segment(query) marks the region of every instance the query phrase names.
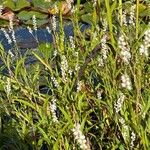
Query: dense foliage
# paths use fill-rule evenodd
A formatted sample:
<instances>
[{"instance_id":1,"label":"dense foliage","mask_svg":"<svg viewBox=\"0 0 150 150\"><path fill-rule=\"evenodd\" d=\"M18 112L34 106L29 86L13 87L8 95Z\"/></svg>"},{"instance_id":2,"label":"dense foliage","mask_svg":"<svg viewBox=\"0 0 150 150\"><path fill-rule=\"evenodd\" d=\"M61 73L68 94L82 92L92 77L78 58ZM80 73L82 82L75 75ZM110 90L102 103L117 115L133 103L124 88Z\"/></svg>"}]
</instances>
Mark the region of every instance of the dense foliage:
<instances>
[{"instance_id":1,"label":"dense foliage","mask_svg":"<svg viewBox=\"0 0 150 150\"><path fill-rule=\"evenodd\" d=\"M6 6L15 17L7 19L1 12L0 23L1 31L9 32L14 46L11 50L5 50L2 44L0 46L0 60L1 58L0 73L0 149L5 150L26 150L30 149L37 150L41 149L44 150L48 149L61 150L95 150L116 149L123 150L127 149L144 150L150 149L150 45L150 26L149 22L150 12L150 2L145 0L129 0L124 1L120 0L94 0L82 1L78 0L74 2L66 0L67 5L71 5L69 12L63 15L62 3L53 1L47 2L43 0L0 0L2 7L2 11ZM20 49L15 38L15 30L20 27L28 28L31 35L39 29L46 29L53 36L53 42L38 43L38 47L34 49L27 49L24 54L20 54ZM71 23L74 31L74 36L67 37L64 32L63 27ZM28 65L27 61L32 56L36 61ZM86 30L81 31L83 23L89 26ZM36 40L36 35L34 34Z\"/></svg>"}]
</instances>

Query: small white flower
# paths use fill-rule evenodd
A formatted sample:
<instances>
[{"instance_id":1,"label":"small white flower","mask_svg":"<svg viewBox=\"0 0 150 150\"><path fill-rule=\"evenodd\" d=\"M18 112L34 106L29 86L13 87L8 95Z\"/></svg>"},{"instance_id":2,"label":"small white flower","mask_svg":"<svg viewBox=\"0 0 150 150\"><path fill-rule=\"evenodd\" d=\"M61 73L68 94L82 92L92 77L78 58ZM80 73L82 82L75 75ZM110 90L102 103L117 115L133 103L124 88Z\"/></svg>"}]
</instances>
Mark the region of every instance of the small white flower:
<instances>
[{"instance_id":1,"label":"small white flower","mask_svg":"<svg viewBox=\"0 0 150 150\"><path fill-rule=\"evenodd\" d=\"M125 124L125 120L121 117L119 120L119 121L122 125Z\"/></svg>"},{"instance_id":2,"label":"small white flower","mask_svg":"<svg viewBox=\"0 0 150 150\"><path fill-rule=\"evenodd\" d=\"M125 74L121 76L121 81L122 81L121 85L122 87L127 89L130 90L132 89L132 84L130 80L130 77L126 74Z\"/></svg>"},{"instance_id":3,"label":"small white flower","mask_svg":"<svg viewBox=\"0 0 150 150\"><path fill-rule=\"evenodd\" d=\"M71 11L72 15L73 14L77 11L77 6L76 8L73 4Z\"/></svg>"},{"instance_id":4,"label":"small white flower","mask_svg":"<svg viewBox=\"0 0 150 150\"><path fill-rule=\"evenodd\" d=\"M121 94L120 92L119 97L117 101L114 106L114 107L116 111L117 114L121 109L125 98L125 96L122 92Z\"/></svg>"},{"instance_id":5,"label":"small white flower","mask_svg":"<svg viewBox=\"0 0 150 150\"><path fill-rule=\"evenodd\" d=\"M33 34L33 31L32 30L28 25L27 28L30 34Z\"/></svg>"},{"instance_id":6,"label":"small white flower","mask_svg":"<svg viewBox=\"0 0 150 150\"><path fill-rule=\"evenodd\" d=\"M63 55L61 59L61 72L62 78L64 82L67 82L67 78L68 68L69 68L67 58Z\"/></svg>"},{"instance_id":7,"label":"small white flower","mask_svg":"<svg viewBox=\"0 0 150 150\"><path fill-rule=\"evenodd\" d=\"M53 122L58 122L58 119L56 113L57 109L56 102L56 98L52 98L52 102L50 104L50 109L52 114Z\"/></svg>"},{"instance_id":8,"label":"small white flower","mask_svg":"<svg viewBox=\"0 0 150 150\"><path fill-rule=\"evenodd\" d=\"M136 5L132 5L134 6L131 6L130 10L130 14L129 23L130 24L134 26L135 26L135 13Z\"/></svg>"},{"instance_id":9,"label":"small white flower","mask_svg":"<svg viewBox=\"0 0 150 150\"><path fill-rule=\"evenodd\" d=\"M7 95L10 95L11 91L11 78L7 78L5 89Z\"/></svg>"},{"instance_id":10,"label":"small white flower","mask_svg":"<svg viewBox=\"0 0 150 150\"><path fill-rule=\"evenodd\" d=\"M58 51L56 49L53 54L54 57L56 57L58 53Z\"/></svg>"},{"instance_id":11,"label":"small white flower","mask_svg":"<svg viewBox=\"0 0 150 150\"><path fill-rule=\"evenodd\" d=\"M71 36L69 36L70 44L72 49L74 50L75 48L74 38Z\"/></svg>"},{"instance_id":12,"label":"small white flower","mask_svg":"<svg viewBox=\"0 0 150 150\"><path fill-rule=\"evenodd\" d=\"M120 54L121 57L123 61L127 64L129 64L129 62L131 58L131 53L126 49L125 49L121 51Z\"/></svg>"},{"instance_id":13,"label":"small white flower","mask_svg":"<svg viewBox=\"0 0 150 150\"><path fill-rule=\"evenodd\" d=\"M8 53L12 59L14 56L14 55L11 51L10 49L8 52Z\"/></svg>"},{"instance_id":14,"label":"small white flower","mask_svg":"<svg viewBox=\"0 0 150 150\"><path fill-rule=\"evenodd\" d=\"M51 79L53 83L56 88L59 88L59 84L55 77L52 76Z\"/></svg>"},{"instance_id":15,"label":"small white flower","mask_svg":"<svg viewBox=\"0 0 150 150\"><path fill-rule=\"evenodd\" d=\"M107 40L107 35L103 35L102 39L101 40L102 44L101 42L102 49L101 53L104 60L106 60L107 59L108 49L106 44Z\"/></svg>"},{"instance_id":16,"label":"small white flower","mask_svg":"<svg viewBox=\"0 0 150 150\"><path fill-rule=\"evenodd\" d=\"M102 98L102 90L98 90L97 93L97 97L100 101Z\"/></svg>"},{"instance_id":17,"label":"small white flower","mask_svg":"<svg viewBox=\"0 0 150 150\"><path fill-rule=\"evenodd\" d=\"M80 92L82 90L83 82L84 81L78 81L77 86L77 92Z\"/></svg>"},{"instance_id":18,"label":"small white flower","mask_svg":"<svg viewBox=\"0 0 150 150\"><path fill-rule=\"evenodd\" d=\"M52 18L52 28L55 33L57 25L56 20L56 16L53 15Z\"/></svg>"},{"instance_id":19,"label":"small white flower","mask_svg":"<svg viewBox=\"0 0 150 150\"><path fill-rule=\"evenodd\" d=\"M127 26L127 20L126 15L126 11L123 11L122 17L122 21L124 26Z\"/></svg>"},{"instance_id":20,"label":"small white flower","mask_svg":"<svg viewBox=\"0 0 150 150\"><path fill-rule=\"evenodd\" d=\"M139 49L140 55L145 55L147 58L149 54L148 50L150 47L150 29L149 29L145 31L144 36L143 44L141 44Z\"/></svg>"},{"instance_id":21,"label":"small white flower","mask_svg":"<svg viewBox=\"0 0 150 150\"><path fill-rule=\"evenodd\" d=\"M50 35L51 33L51 31L49 27L47 25L46 30L47 30Z\"/></svg>"},{"instance_id":22,"label":"small white flower","mask_svg":"<svg viewBox=\"0 0 150 150\"><path fill-rule=\"evenodd\" d=\"M131 58L131 54L130 49L126 41L125 40L124 36L122 34L119 38L118 42L118 46L121 50L120 54L121 58L125 64L129 64Z\"/></svg>"},{"instance_id":23,"label":"small white flower","mask_svg":"<svg viewBox=\"0 0 150 150\"><path fill-rule=\"evenodd\" d=\"M78 58L79 54L79 52L75 51L74 52L74 56Z\"/></svg>"},{"instance_id":24,"label":"small white flower","mask_svg":"<svg viewBox=\"0 0 150 150\"><path fill-rule=\"evenodd\" d=\"M102 20L102 23L103 29L102 29L104 33L107 31L108 27L107 19L103 19L105 20Z\"/></svg>"},{"instance_id":25,"label":"small white flower","mask_svg":"<svg viewBox=\"0 0 150 150\"><path fill-rule=\"evenodd\" d=\"M68 74L69 72L70 77L72 77L73 71L72 69L69 69Z\"/></svg>"},{"instance_id":26,"label":"small white flower","mask_svg":"<svg viewBox=\"0 0 150 150\"><path fill-rule=\"evenodd\" d=\"M32 17L33 27L36 32L37 30L37 25L36 16L34 14Z\"/></svg>"},{"instance_id":27,"label":"small white flower","mask_svg":"<svg viewBox=\"0 0 150 150\"><path fill-rule=\"evenodd\" d=\"M93 7L95 7L97 3L97 0L93 0Z\"/></svg>"},{"instance_id":28,"label":"small white flower","mask_svg":"<svg viewBox=\"0 0 150 150\"><path fill-rule=\"evenodd\" d=\"M13 30L13 17L11 16L9 16L9 31L12 32Z\"/></svg>"},{"instance_id":29,"label":"small white flower","mask_svg":"<svg viewBox=\"0 0 150 150\"><path fill-rule=\"evenodd\" d=\"M1 29L3 32L9 44L13 43L12 42L12 41L9 35L4 28L1 28Z\"/></svg>"},{"instance_id":30,"label":"small white flower","mask_svg":"<svg viewBox=\"0 0 150 150\"><path fill-rule=\"evenodd\" d=\"M75 71L77 72L80 68L79 64L77 63L75 66Z\"/></svg>"},{"instance_id":31,"label":"small white flower","mask_svg":"<svg viewBox=\"0 0 150 150\"><path fill-rule=\"evenodd\" d=\"M17 44L15 33L14 29L13 31L12 29L12 36L13 42Z\"/></svg>"},{"instance_id":32,"label":"small white flower","mask_svg":"<svg viewBox=\"0 0 150 150\"><path fill-rule=\"evenodd\" d=\"M98 65L99 67L103 67L104 65L104 59L101 57L99 57L98 60Z\"/></svg>"},{"instance_id":33,"label":"small white flower","mask_svg":"<svg viewBox=\"0 0 150 150\"><path fill-rule=\"evenodd\" d=\"M134 142L136 138L136 136L134 132L132 130L131 137L131 141L130 146L132 150L134 147Z\"/></svg>"},{"instance_id":34,"label":"small white flower","mask_svg":"<svg viewBox=\"0 0 150 150\"><path fill-rule=\"evenodd\" d=\"M103 35L101 40L101 44L102 50L101 51L101 55L98 59L99 65L101 67L103 67L106 59L107 59L108 55L107 57L108 53L108 48L106 44L107 40L107 35Z\"/></svg>"},{"instance_id":35,"label":"small white flower","mask_svg":"<svg viewBox=\"0 0 150 150\"><path fill-rule=\"evenodd\" d=\"M77 142L82 150L88 150L88 147L86 139L80 128L80 124L78 123L76 124L75 124L73 129L72 130L74 137L74 138Z\"/></svg>"},{"instance_id":36,"label":"small white flower","mask_svg":"<svg viewBox=\"0 0 150 150\"><path fill-rule=\"evenodd\" d=\"M121 124L121 129L122 135L125 141L129 139L127 139L129 132L129 128L125 122L125 120L121 117L119 120L119 121Z\"/></svg>"}]
</instances>

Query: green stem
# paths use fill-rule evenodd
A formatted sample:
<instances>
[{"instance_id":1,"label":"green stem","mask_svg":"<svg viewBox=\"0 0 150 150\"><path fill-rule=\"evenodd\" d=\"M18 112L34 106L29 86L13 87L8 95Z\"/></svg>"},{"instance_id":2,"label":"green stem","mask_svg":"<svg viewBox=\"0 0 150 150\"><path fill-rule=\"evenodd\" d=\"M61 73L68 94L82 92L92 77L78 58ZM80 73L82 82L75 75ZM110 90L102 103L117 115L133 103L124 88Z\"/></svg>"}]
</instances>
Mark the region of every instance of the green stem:
<instances>
[{"instance_id":1,"label":"green stem","mask_svg":"<svg viewBox=\"0 0 150 150\"><path fill-rule=\"evenodd\" d=\"M119 11L120 23L121 27L123 23L122 16L122 0L119 0Z\"/></svg>"},{"instance_id":2,"label":"green stem","mask_svg":"<svg viewBox=\"0 0 150 150\"><path fill-rule=\"evenodd\" d=\"M138 39L138 32L139 28L138 30L139 18L139 0L136 0L136 39Z\"/></svg>"},{"instance_id":3,"label":"green stem","mask_svg":"<svg viewBox=\"0 0 150 150\"><path fill-rule=\"evenodd\" d=\"M114 48L115 39L114 41L113 32L112 18L112 13L110 7L109 0L105 0L105 3L107 11L107 18L109 29L111 40L112 45Z\"/></svg>"}]
</instances>

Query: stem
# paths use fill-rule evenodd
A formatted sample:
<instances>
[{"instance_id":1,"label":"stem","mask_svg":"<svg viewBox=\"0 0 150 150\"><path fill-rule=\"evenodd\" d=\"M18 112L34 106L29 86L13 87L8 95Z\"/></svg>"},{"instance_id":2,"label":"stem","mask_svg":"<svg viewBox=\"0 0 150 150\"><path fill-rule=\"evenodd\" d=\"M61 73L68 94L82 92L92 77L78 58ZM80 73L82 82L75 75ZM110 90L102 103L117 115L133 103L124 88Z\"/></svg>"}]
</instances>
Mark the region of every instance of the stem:
<instances>
[{"instance_id":1,"label":"stem","mask_svg":"<svg viewBox=\"0 0 150 150\"><path fill-rule=\"evenodd\" d=\"M136 0L136 39L138 39L138 30L139 16L139 0Z\"/></svg>"},{"instance_id":2,"label":"stem","mask_svg":"<svg viewBox=\"0 0 150 150\"><path fill-rule=\"evenodd\" d=\"M111 41L113 47L114 47L115 39L114 41L113 32L112 18L112 13L110 7L109 0L105 0L105 3L107 11L107 18L109 29Z\"/></svg>"},{"instance_id":3,"label":"stem","mask_svg":"<svg viewBox=\"0 0 150 150\"><path fill-rule=\"evenodd\" d=\"M122 16L122 0L119 0L119 11L120 23L121 27L123 23Z\"/></svg>"},{"instance_id":4,"label":"stem","mask_svg":"<svg viewBox=\"0 0 150 150\"><path fill-rule=\"evenodd\" d=\"M98 0L97 3L97 15L100 23L101 19L101 11L100 7L101 3L101 0Z\"/></svg>"}]
</instances>

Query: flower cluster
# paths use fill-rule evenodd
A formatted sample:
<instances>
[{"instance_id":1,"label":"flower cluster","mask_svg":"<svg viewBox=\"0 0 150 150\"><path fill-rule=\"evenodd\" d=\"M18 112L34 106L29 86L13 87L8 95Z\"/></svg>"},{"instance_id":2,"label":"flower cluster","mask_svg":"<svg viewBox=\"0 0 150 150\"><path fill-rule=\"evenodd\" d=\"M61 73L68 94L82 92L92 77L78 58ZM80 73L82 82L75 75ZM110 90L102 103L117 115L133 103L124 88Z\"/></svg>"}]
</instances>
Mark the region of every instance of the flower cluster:
<instances>
[{"instance_id":1,"label":"flower cluster","mask_svg":"<svg viewBox=\"0 0 150 150\"><path fill-rule=\"evenodd\" d=\"M8 96L9 94L10 96L11 88L11 79L9 78L7 78L5 89L5 90Z\"/></svg>"},{"instance_id":2,"label":"flower cluster","mask_svg":"<svg viewBox=\"0 0 150 150\"><path fill-rule=\"evenodd\" d=\"M125 95L121 92L119 95L119 97L117 101L114 106L114 107L116 111L117 114L121 109L125 98Z\"/></svg>"},{"instance_id":3,"label":"flower cluster","mask_svg":"<svg viewBox=\"0 0 150 150\"><path fill-rule=\"evenodd\" d=\"M76 49L75 48L74 38L71 36L69 36L69 39L72 50Z\"/></svg>"},{"instance_id":4,"label":"flower cluster","mask_svg":"<svg viewBox=\"0 0 150 150\"><path fill-rule=\"evenodd\" d=\"M102 48L101 52L101 56L98 61L99 61L99 66L104 66L104 63L107 58L108 50L108 48L106 44L107 40L107 35L103 35L102 39L101 40L101 44Z\"/></svg>"},{"instance_id":5,"label":"flower cluster","mask_svg":"<svg viewBox=\"0 0 150 150\"><path fill-rule=\"evenodd\" d=\"M140 55L143 55L148 56L148 49L147 45L145 45L141 44L139 49Z\"/></svg>"},{"instance_id":6,"label":"flower cluster","mask_svg":"<svg viewBox=\"0 0 150 150\"><path fill-rule=\"evenodd\" d=\"M17 44L15 33L14 29L12 32L12 36L13 42Z\"/></svg>"},{"instance_id":7,"label":"flower cluster","mask_svg":"<svg viewBox=\"0 0 150 150\"><path fill-rule=\"evenodd\" d=\"M14 43L17 43L16 40L15 32L13 26L13 17L11 15L9 18L9 32L11 33L12 39Z\"/></svg>"},{"instance_id":8,"label":"flower cluster","mask_svg":"<svg viewBox=\"0 0 150 150\"><path fill-rule=\"evenodd\" d=\"M134 147L134 142L136 138L136 136L134 132L132 130L131 134L131 138L130 147L132 150Z\"/></svg>"},{"instance_id":9,"label":"flower cluster","mask_svg":"<svg viewBox=\"0 0 150 150\"><path fill-rule=\"evenodd\" d=\"M57 25L56 20L56 16L53 15L52 18L52 28L55 33Z\"/></svg>"},{"instance_id":10,"label":"flower cluster","mask_svg":"<svg viewBox=\"0 0 150 150\"><path fill-rule=\"evenodd\" d=\"M125 122L126 121L122 118L120 118L119 121L121 123L122 131L122 135L125 141L128 140L129 132L129 128Z\"/></svg>"},{"instance_id":11,"label":"flower cluster","mask_svg":"<svg viewBox=\"0 0 150 150\"><path fill-rule=\"evenodd\" d=\"M122 81L121 85L122 87L127 89L130 90L132 89L132 84L130 78L127 74L123 74L121 77L121 81Z\"/></svg>"},{"instance_id":12,"label":"flower cluster","mask_svg":"<svg viewBox=\"0 0 150 150\"><path fill-rule=\"evenodd\" d=\"M122 35L121 35L118 40L118 46L121 50L120 54L121 58L125 64L129 64L131 57L130 49L126 41L125 40L124 36Z\"/></svg>"},{"instance_id":13,"label":"flower cluster","mask_svg":"<svg viewBox=\"0 0 150 150\"><path fill-rule=\"evenodd\" d=\"M108 23L106 19L102 20L102 23L103 29L102 29L104 33L107 31L108 27Z\"/></svg>"},{"instance_id":14,"label":"flower cluster","mask_svg":"<svg viewBox=\"0 0 150 150\"><path fill-rule=\"evenodd\" d=\"M73 129L72 129L74 137L77 142L82 150L87 150L88 148L87 142L84 135L83 134L80 129L80 127L81 127L79 123L75 124Z\"/></svg>"},{"instance_id":15,"label":"flower cluster","mask_svg":"<svg viewBox=\"0 0 150 150\"><path fill-rule=\"evenodd\" d=\"M148 54L148 50L150 47L150 29L146 30L146 32L144 33L144 37L143 44L141 44L139 49L140 55L144 55L148 57L149 53Z\"/></svg>"},{"instance_id":16,"label":"flower cluster","mask_svg":"<svg viewBox=\"0 0 150 150\"><path fill-rule=\"evenodd\" d=\"M97 97L100 101L102 99L102 95L103 91L102 90L98 90L97 93Z\"/></svg>"},{"instance_id":17,"label":"flower cluster","mask_svg":"<svg viewBox=\"0 0 150 150\"><path fill-rule=\"evenodd\" d=\"M136 5L132 5L134 6L131 6L129 13L129 18L127 18L127 14L126 10L123 11L122 18L122 22L124 26L132 25L135 26L135 13Z\"/></svg>"},{"instance_id":18,"label":"flower cluster","mask_svg":"<svg viewBox=\"0 0 150 150\"><path fill-rule=\"evenodd\" d=\"M102 56L104 60L108 58L107 57L108 49L106 44L107 40L107 35L104 35L101 40L102 44L101 43L102 49Z\"/></svg>"},{"instance_id":19,"label":"flower cluster","mask_svg":"<svg viewBox=\"0 0 150 150\"><path fill-rule=\"evenodd\" d=\"M8 53L12 59L13 57L14 59L14 55L10 49L8 52Z\"/></svg>"},{"instance_id":20,"label":"flower cluster","mask_svg":"<svg viewBox=\"0 0 150 150\"><path fill-rule=\"evenodd\" d=\"M73 74L73 70L71 69L70 68L68 72L70 76L71 78Z\"/></svg>"},{"instance_id":21,"label":"flower cluster","mask_svg":"<svg viewBox=\"0 0 150 150\"><path fill-rule=\"evenodd\" d=\"M32 17L33 27L36 32L37 30L37 25L36 16L34 14Z\"/></svg>"},{"instance_id":22,"label":"flower cluster","mask_svg":"<svg viewBox=\"0 0 150 150\"><path fill-rule=\"evenodd\" d=\"M68 62L65 56L63 55L61 59L61 72L62 78L64 82L67 82L67 78L68 68Z\"/></svg>"},{"instance_id":23,"label":"flower cluster","mask_svg":"<svg viewBox=\"0 0 150 150\"><path fill-rule=\"evenodd\" d=\"M9 17L9 31L12 32L13 30L13 18L11 17Z\"/></svg>"},{"instance_id":24,"label":"flower cluster","mask_svg":"<svg viewBox=\"0 0 150 150\"><path fill-rule=\"evenodd\" d=\"M56 57L58 53L59 52L55 49L53 53L53 56Z\"/></svg>"},{"instance_id":25,"label":"flower cluster","mask_svg":"<svg viewBox=\"0 0 150 150\"><path fill-rule=\"evenodd\" d=\"M9 44L13 43L12 42L12 41L9 35L4 28L1 28L1 29L3 32Z\"/></svg>"},{"instance_id":26,"label":"flower cluster","mask_svg":"<svg viewBox=\"0 0 150 150\"><path fill-rule=\"evenodd\" d=\"M135 26L135 13L136 5L132 5L134 6L131 6L130 10L130 14L129 23L130 24L134 26Z\"/></svg>"},{"instance_id":27,"label":"flower cluster","mask_svg":"<svg viewBox=\"0 0 150 150\"><path fill-rule=\"evenodd\" d=\"M84 84L83 81L78 81L77 86L77 92L80 92L81 91Z\"/></svg>"},{"instance_id":28,"label":"flower cluster","mask_svg":"<svg viewBox=\"0 0 150 150\"><path fill-rule=\"evenodd\" d=\"M122 22L124 26L127 26L128 22L127 24L126 11L124 9L122 16Z\"/></svg>"},{"instance_id":29,"label":"flower cluster","mask_svg":"<svg viewBox=\"0 0 150 150\"><path fill-rule=\"evenodd\" d=\"M52 115L53 122L58 122L58 119L56 113L57 108L56 105L56 98L52 98L52 101L50 105L50 108Z\"/></svg>"},{"instance_id":30,"label":"flower cluster","mask_svg":"<svg viewBox=\"0 0 150 150\"><path fill-rule=\"evenodd\" d=\"M51 79L55 87L58 88L59 86L59 84L55 77L52 76Z\"/></svg>"},{"instance_id":31,"label":"flower cluster","mask_svg":"<svg viewBox=\"0 0 150 150\"><path fill-rule=\"evenodd\" d=\"M75 70L76 72L79 71L80 67L78 61L75 66Z\"/></svg>"}]
</instances>

